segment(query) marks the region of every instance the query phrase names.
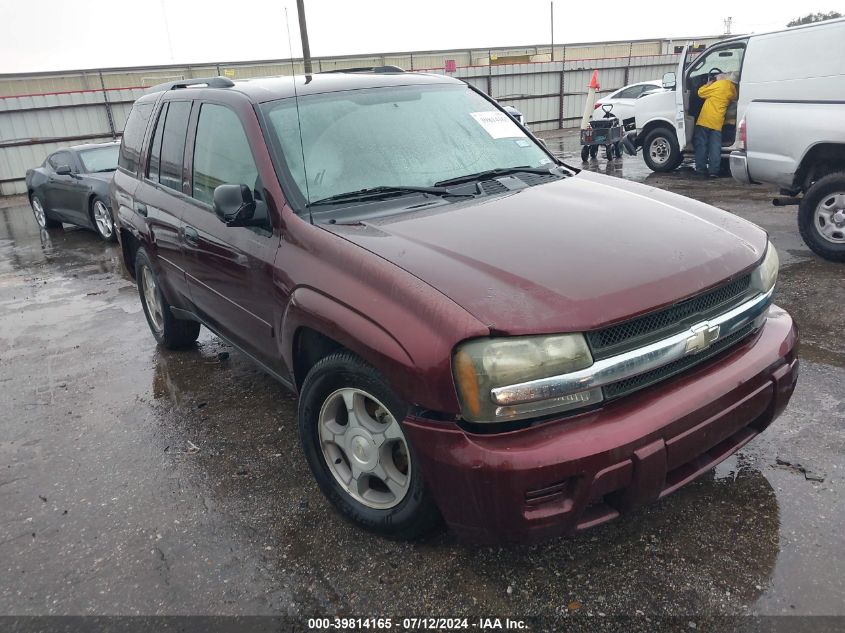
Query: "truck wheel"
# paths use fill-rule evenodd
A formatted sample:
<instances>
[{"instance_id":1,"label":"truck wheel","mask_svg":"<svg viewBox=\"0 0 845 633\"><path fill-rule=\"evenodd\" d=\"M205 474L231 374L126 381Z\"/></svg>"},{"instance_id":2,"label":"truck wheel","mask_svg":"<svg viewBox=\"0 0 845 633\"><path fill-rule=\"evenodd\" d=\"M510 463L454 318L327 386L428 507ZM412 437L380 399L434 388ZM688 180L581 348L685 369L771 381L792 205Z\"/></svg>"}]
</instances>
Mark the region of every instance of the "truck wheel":
<instances>
[{"instance_id":1,"label":"truck wheel","mask_svg":"<svg viewBox=\"0 0 845 633\"><path fill-rule=\"evenodd\" d=\"M366 529L393 539L412 539L427 532L440 522L440 515L423 479L413 448L406 438L401 424L407 409L378 372L353 354L344 351L335 353L319 361L309 372L302 386L298 418L301 443L310 468L322 492L344 518Z\"/></svg>"},{"instance_id":2,"label":"truck wheel","mask_svg":"<svg viewBox=\"0 0 845 633\"><path fill-rule=\"evenodd\" d=\"M138 249L135 260L135 269L138 288L143 309L149 326L158 343L169 349L176 349L185 347L195 342L198 337L201 325L196 321L176 319L171 312L169 304L163 294L160 287L149 257L143 248Z\"/></svg>"},{"instance_id":3,"label":"truck wheel","mask_svg":"<svg viewBox=\"0 0 845 633\"><path fill-rule=\"evenodd\" d=\"M653 130L646 135L643 144L643 157L648 167L654 172L668 172L676 169L683 159L674 131L662 127Z\"/></svg>"},{"instance_id":4,"label":"truck wheel","mask_svg":"<svg viewBox=\"0 0 845 633\"><path fill-rule=\"evenodd\" d=\"M827 175L814 183L802 198L799 209L798 220L800 234L808 247L821 257L832 261L845 262L845 173L840 172Z\"/></svg>"}]
</instances>

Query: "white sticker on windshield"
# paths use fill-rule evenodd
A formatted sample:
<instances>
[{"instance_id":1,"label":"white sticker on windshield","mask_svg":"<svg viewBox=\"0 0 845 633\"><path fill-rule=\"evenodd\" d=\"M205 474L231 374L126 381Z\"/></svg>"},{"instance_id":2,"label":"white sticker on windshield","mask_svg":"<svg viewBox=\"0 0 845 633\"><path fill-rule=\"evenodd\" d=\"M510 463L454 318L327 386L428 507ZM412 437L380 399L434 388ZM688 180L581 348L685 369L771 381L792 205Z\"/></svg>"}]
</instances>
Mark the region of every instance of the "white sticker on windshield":
<instances>
[{"instance_id":1,"label":"white sticker on windshield","mask_svg":"<svg viewBox=\"0 0 845 633\"><path fill-rule=\"evenodd\" d=\"M510 116L502 112L492 111L476 112L470 114L484 129L493 139L526 137L524 133L517 125Z\"/></svg>"}]
</instances>

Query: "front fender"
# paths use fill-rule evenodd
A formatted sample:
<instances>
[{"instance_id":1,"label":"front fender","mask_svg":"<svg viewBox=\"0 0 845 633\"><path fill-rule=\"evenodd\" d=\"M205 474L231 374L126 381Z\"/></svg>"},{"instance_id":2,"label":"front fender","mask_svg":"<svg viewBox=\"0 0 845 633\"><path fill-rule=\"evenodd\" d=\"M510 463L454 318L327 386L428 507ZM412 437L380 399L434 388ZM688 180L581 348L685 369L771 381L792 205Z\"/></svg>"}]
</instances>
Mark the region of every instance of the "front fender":
<instances>
[{"instance_id":1,"label":"front fender","mask_svg":"<svg viewBox=\"0 0 845 633\"><path fill-rule=\"evenodd\" d=\"M301 328L309 328L338 343L359 356L383 374L406 402L416 403L418 399L413 390L414 359L406 348L380 324L350 306L343 304L313 288L300 287L293 292L282 319L280 330L280 340L285 367L295 368L294 347L297 331Z\"/></svg>"}]
</instances>

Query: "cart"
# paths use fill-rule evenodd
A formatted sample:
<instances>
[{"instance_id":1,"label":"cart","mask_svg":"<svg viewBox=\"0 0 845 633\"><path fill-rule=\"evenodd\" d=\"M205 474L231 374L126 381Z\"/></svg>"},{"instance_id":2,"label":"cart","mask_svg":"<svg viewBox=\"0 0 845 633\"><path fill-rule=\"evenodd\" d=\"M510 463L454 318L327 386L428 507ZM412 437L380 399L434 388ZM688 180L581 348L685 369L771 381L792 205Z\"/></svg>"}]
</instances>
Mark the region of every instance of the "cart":
<instances>
[{"instance_id":1,"label":"cart","mask_svg":"<svg viewBox=\"0 0 845 633\"><path fill-rule=\"evenodd\" d=\"M590 121L590 127L581 131L580 141L582 146L581 155L582 161L586 161L590 158L596 158L600 146L604 146L606 150L606 158L610 160L615 157L620 159L622 155L622 146L623 126L618 117L612 114L612 104L603 104L602 108L605 113L604 118Z\"/></svg>"}]
</instances>

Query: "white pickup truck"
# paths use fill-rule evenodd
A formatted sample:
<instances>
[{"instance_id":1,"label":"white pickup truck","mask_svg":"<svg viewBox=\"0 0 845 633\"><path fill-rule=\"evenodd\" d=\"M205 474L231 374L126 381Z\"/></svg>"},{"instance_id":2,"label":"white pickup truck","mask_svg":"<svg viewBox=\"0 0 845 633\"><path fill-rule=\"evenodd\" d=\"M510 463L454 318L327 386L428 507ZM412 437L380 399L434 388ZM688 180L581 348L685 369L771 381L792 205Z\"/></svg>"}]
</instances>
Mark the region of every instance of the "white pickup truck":
<instances>
[{"instance_id":1,"label":"white pickup truck","mask_svg":"<svg viewBox=\"0 0 845 633\"><path fill-rule=\"evenodd\" d=\"M827 259L845 262L845 100L767 100L751 101L739 126L739 149L730 154L731 172L735 180L744 183L763 182L777 185L786 198L774 202L799 204L798 224L802 238L813 251Z\"/></svg>"}]
</instances>

